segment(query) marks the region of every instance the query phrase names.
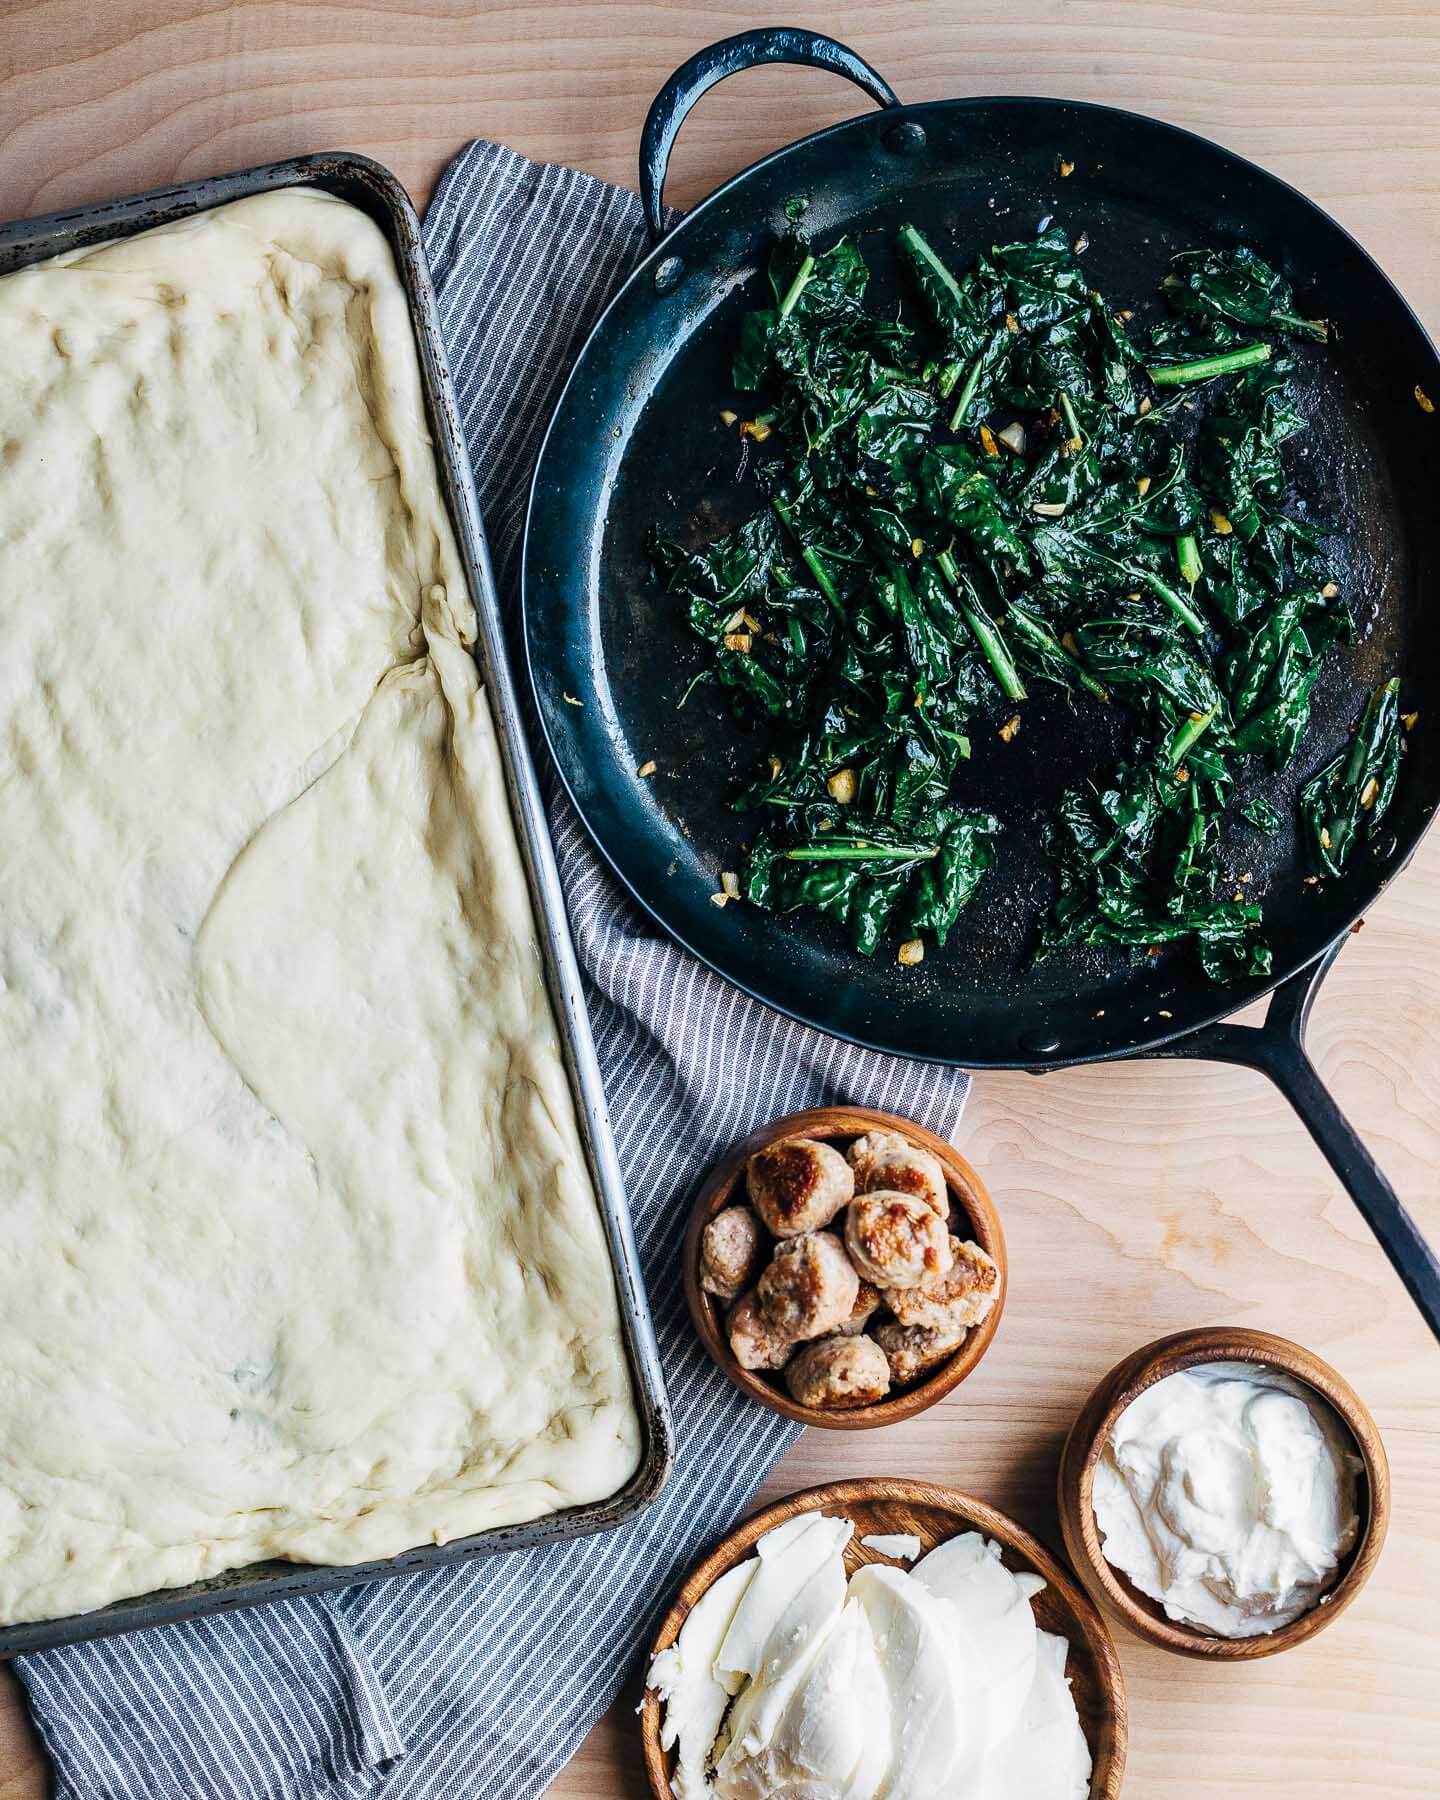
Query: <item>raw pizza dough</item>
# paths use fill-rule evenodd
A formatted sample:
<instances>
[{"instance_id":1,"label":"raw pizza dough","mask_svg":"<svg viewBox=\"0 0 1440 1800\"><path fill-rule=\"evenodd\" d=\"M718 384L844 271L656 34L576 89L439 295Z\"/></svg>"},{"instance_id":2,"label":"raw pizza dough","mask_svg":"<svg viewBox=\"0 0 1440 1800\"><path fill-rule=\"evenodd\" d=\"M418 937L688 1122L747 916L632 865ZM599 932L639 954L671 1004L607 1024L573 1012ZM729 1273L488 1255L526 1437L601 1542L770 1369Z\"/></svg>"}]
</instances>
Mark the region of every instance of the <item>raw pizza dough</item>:
<instances>
[{"instance_id":1,"label":"raw pizza dough","mask_svg":"<svg viewBox=\"0 0 1440 1800\"><path fill-rule=\"evenodd\" d=\"M611 1496L636 1468L639 1441L604 1235L578 1137L488 711L469 652L475 621L435 475L405 300L382 234L355 208L292 189L0 279L0 1067L0 1620L49 1618L270 1557L350 1564Z\"/></svg>"}]
</instances>

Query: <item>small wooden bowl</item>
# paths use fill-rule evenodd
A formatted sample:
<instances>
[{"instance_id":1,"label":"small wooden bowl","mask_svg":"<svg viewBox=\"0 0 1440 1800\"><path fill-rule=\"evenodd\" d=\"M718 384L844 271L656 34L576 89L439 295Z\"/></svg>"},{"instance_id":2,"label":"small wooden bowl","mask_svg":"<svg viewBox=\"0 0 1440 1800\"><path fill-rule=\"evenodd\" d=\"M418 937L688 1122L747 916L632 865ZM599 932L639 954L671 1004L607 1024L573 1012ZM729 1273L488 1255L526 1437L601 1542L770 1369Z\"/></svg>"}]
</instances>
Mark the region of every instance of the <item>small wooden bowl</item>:
<instances>
[{"instance_id":1,"label":"small wooden bowl","mask_svg":"<svg viewBox=\"0 0 1440 1800\"><path fill-rule=\"evenodd\" d=\"M861 1430L903 1421L925 1410L963 1381L979 1363L994 1337L1004 1305L1008 1280L1007 1254L999 1216L977 1172L947 1142L917 1124L883 1111L849 1106L809 1110L781 1118L755 1132L733 1148L708 1177L694 1204L683 1250L685 1295L699 1336L713 1359L737 1387L761 1404L799 1423L839 1430ZM985 1321L971 1329L955 1354L920 1382L876 1404L847 1411L803 1407L791 1399L783 1384L783 1372L748 1371L735 1360L724 1331L724 1304L699 1286L701 1238L707 1222L725 1207L743 1198L744 1169L751 1155L780 1139L801 1136L824 1141L851 1140L873 1129L892 1130L936 1157L944 1171L952 1203L969 1219L972 1237L1000 1269L995 1304Z\"/></svg>"},{"instance_id":2,"label":"small wooden bowl","mask_svg":"<svg viewBox=\"0 0 1440 1800\"><path fill-rule=\"evenodd\" d=\"M958 1491L923 1481L867 1477L813 1488L772 1504L732 1532L690 1574L651 1645L651 1657L673 1644L690 1612L715 1581L750 1554L756 1541L766 1532L802 1512L821 1511L852 1520L856 1529L844 1557L847 1575L865 1563L892 1561L859 1541L866 1535L910 1533L922 1540L923 1552L965 1531L978 1530L1001 1545L1006 1568L1037 1572L1048 1584L1032 1602L1039 1627L1067 1638L1071 1647L1066 1670L1094 1764L1089 1800L1118 1800L1129 1738L1123 1677L1114 1644L1099 1612L1063 1567L1036 1540L1003 1513ZM660 1708L657 1694L647 1688L640 1712L644 1762L654 1800L674 1800L670 1781L675 1755L660 1746Z\"/></svg>"},{"instance_id":3,"label":"small wooden bowl","mask_svg":"<svg viewBox=\"0 0 1440 1800\"><path fill-rule=\"evenodd\" d=\"M1391 1507L1389 1467L1378 1429L1364 1402L1334 1369L1313 1353L1280 1336L1245 1328L1210 1327L1179 1332L1148 1344L1121 1361L1094 1389L1073 1425L1063 1451L1058 1476L1059 1513L1066 1546L1074 1566L1095 1599L1110 1608L1140 1637L1166 1650L1211 1661L1248 1660L1274 1655L1308 1640L1334 1620L1357 1596L1378 1559L1388 1527ZM1093 1474L1116 1419L1142 1391L1164 1377L1201 1364L1221 1361L1252 1362L1282 1371L1316 1391L1345 1425L1364 1466L1356 1494L1360 1523L1356 1543L1342 1561L1336 1580L1311 1610L1295 1621L1261 1637L1223 1638L1169 1618L1160 1603L1142 1592L1104 1557L1093 1508Z\"/></svg>"}]
</instances>

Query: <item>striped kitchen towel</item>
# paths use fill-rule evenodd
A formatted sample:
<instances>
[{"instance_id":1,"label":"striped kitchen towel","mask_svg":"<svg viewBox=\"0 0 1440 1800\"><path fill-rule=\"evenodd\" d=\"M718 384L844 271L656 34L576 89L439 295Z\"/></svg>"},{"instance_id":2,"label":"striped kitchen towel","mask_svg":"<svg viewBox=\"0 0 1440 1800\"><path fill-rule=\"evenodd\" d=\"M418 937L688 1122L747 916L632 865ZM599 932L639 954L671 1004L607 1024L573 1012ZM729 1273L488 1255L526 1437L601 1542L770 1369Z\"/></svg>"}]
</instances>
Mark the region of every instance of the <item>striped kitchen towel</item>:
<instances>
[{"instance_id":1,"label":"striped kitchen towel","mask_svg":"<svg viewBox=\"0 0 1440 1800\"><path fill-rule=\"evenodd\" d=\"M709 1362L688 1323L678 1254L690 1196L707 1167L736 1139L780 1112L835 1102L862 1102L904 1113L947 1135L956 1126L968 1083L959 1072L883 1058L787 1021L741 995L672 944L618 890L552 775L541 771L678 1434L678 1461L665 1491L647 1513L622 1530L557 1545L20 1659L16 1666L57 1773L56 1800L372 1800L534 1800L546 1787L635 1666L640 1647L691 1561L734 1522L798 1429L745 1400ZM502 597L516 628L520 528L540 438L573 357L612 292L646 249L636 196L567 169L537 165L498 145L475 143L449 167L426 218L426 245Z\"/></svg>"}]
</instances>

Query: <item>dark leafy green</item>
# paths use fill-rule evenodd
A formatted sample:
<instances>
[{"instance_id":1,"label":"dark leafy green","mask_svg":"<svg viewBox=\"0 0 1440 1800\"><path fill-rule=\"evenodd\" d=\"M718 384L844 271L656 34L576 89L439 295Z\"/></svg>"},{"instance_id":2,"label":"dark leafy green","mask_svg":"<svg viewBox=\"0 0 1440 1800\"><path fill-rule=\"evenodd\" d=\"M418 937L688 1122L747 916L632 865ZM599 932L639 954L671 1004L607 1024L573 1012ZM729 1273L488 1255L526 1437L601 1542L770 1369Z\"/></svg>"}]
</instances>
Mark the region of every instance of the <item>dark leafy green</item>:
<instances>
[{"instance_id":1,"label":"dark leafy green","mask_svg":"<svg viewBox=\"0 0 1440 1800\"><path fill-rule=\"evenodd\" d=\"M1300 809L1315 866L1325 875L1341 877L1363 836L1373 843L1394 796L1404 745L1399 709L1399 678L1391 678L1371 692L1355 734L1346 748L1301 788Z\"/></svg>"},{"instance_id":2,"label":"dark leafy green","mask_svg":"<svg viewBox=\"0 0 1440 1800\"><path fill-rule=\"evenodd\" d=\"M1258 902L1231 868L1226 821L1245 764L1257 757L1278 774L1298 757L1329 650L1352 635L1321 527L1287 510L1286 446L1306 425L1294 398L1295 351L1275 338L1324 341L1325 325L1298 316L1289 284L1248 248L1176 256L1161 286L1170 313L1144 338L1090 286L1079 253L1061 227L980 253L962 273L913 225L900 228L897 253L921 308L918 323L870 305L866 262L848 238L819 251L800 234L798 212L770 262L771 303L744 318L733 377L769 430L755 477L764 503L733 533L694 549L658 540L655 564L707 651L697 682L725 689L739 717L764 729L762 767L733 800L755 822L744 865L745 897L771 910L815 909L836 921L863 955L901 937L945 942L998 856L1001 828L968 761L976 729L1008 741L1032 690L1063 690L1070 706L1121 708L1135 735L1119 766L1071 784L1046 833L1059 893L1038 937L1041 956L1086 943L1146 952L1188 941L1216 981L1263 975L1271 967ZM1353 745L1305 786L1301 811L1325 873L1336 873L1390 803L1401 744L1393 683L1374 696ZM1282 820L1258 797L1236 809L1251 828L1273 833Z\"/></svg>"},{"instance_id":3,"label":"dark leafy green","mask_svg":"<svg viewBox=\"0 0 1440 1800\"><path fill-rule=\"evenodd\" d=\"M1324 321L1303 319L1295 313L1293 291L1289 283L1247 246L1221 251L1186 251L1175 256L1161 286L1165 298L1176 313L1278 332L1324 343L1329 331Z\"/></svg>"}]
</instances>

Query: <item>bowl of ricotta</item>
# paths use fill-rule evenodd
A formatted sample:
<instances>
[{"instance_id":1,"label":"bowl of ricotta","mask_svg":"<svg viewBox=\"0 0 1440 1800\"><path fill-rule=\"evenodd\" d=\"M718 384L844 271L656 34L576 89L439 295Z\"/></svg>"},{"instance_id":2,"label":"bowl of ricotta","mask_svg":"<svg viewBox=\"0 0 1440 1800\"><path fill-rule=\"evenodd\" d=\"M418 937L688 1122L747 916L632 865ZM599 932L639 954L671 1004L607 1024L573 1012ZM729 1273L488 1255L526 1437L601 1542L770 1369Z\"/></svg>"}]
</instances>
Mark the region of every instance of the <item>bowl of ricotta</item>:
<instances>
[{"instance_id":1,"label":"bowl of ricotta","mask_svg":"<svg viewBox=\"0 0 1440 1800\"><path fill-rule=\"evenodd\" d=\"M962 1793L972 1800L1113 1800L1119 1793L1125 1753L1125 1698L1115 1647L1093 1603L1046 1551L1005 1515L958 1492L924 1482L864 1479L813 1489L771 1506L733 1532L690 1576L654 1640L641 1715L647 1773L655 1800L928 1800Z\"/></svg>"},{"instance_id":2,"label":"bowl of ricotta","mask_svg":"<svg viewBox=\"0 0 1440 1800\"><path fill-rule=\"evenodd\" d=\"M1210 1659L1244 1659L1273 1654L1307 1638L1335 1618L1359 1591L1379 1555L1389 1515L1389 1471L1377 1428L1363 1402L1333 1369L1304 1348L1271 1334L1245 1329L1207 1328L1163 1338L1126 1358L1095 1388L1072 1429L1061 1460L1058 1498L1067 1547L1090 1592L1140 1635L1170 1650Z\"/></svg>"}]
</instances>

